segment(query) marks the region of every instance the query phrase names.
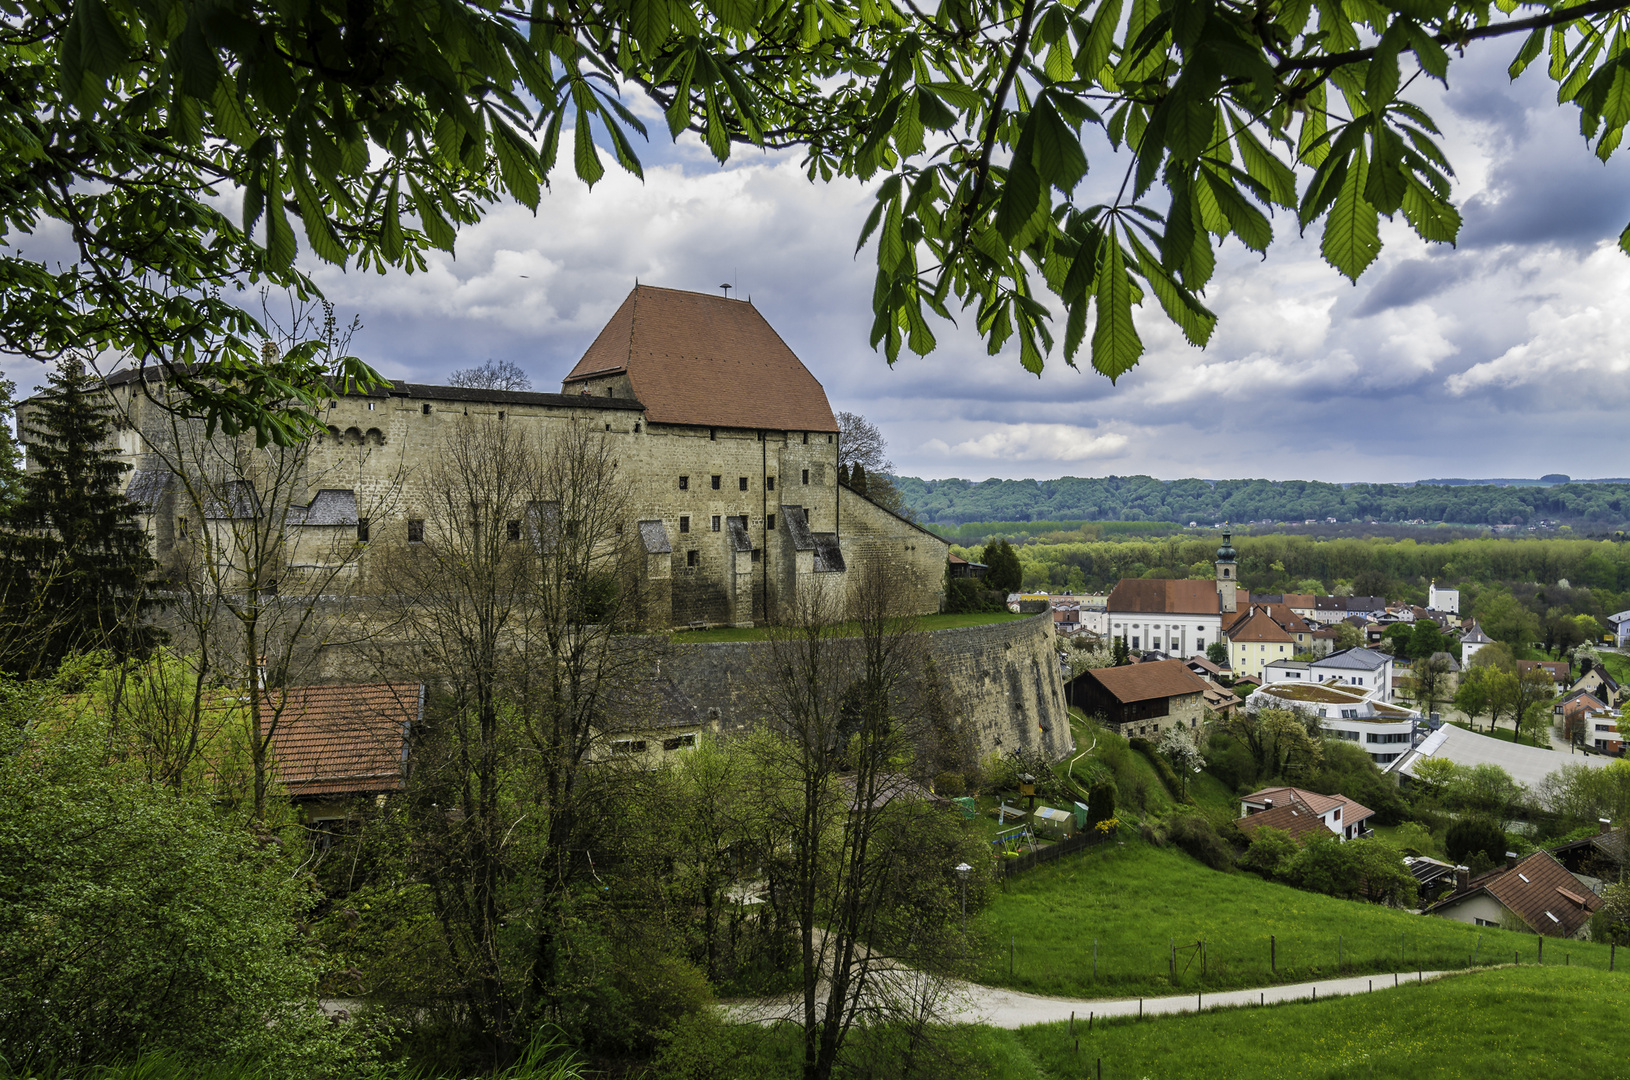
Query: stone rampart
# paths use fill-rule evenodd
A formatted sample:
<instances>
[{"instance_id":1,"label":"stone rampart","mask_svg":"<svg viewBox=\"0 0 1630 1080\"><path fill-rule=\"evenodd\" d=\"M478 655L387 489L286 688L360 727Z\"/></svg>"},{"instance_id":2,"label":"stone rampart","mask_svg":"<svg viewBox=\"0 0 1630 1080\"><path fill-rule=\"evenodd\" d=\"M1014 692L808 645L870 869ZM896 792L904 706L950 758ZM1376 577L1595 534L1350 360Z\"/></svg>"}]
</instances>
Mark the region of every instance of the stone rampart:
<instances>
[{"instance_id":1,"label":"stone rampart","mask_svg":"<svg viewBox=\"0 0 1630 1080\"><path fill-rule=\"evenodd\" d=\"M963 728L973 736L980 756L1022 748L1041 752L1053 761L1063 758L1072 747L1051 613L1027 619L931 632L929 647ZM759 716L760 698L755 686L770 649L768 642L706 643L686 644L679 640L662 668L702 715L705 728L727 736L748 730Z\"/></svg>"}]
</instances>

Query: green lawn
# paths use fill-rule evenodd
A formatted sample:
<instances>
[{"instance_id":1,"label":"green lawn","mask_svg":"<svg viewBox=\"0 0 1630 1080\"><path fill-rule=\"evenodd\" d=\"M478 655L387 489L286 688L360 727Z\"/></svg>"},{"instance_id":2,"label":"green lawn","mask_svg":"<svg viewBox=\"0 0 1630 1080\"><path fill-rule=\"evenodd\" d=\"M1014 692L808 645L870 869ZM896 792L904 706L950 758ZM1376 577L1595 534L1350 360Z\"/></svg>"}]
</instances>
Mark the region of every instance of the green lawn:
<instances>
[{"instance_id":1,"label":"green lawn","mask_svg":"<svg viewBox=\"0 0 1630 1080\"><path fill-rule=\"evenodd\" d=\"M1621 686L1630 683L1630 658L1620 654L1604 652L1599 655L1603 665L1613 677Z\"/></svg>"},{"instance_id":2,"label":"green lawn","mask_svg":"<svg viewBox=\"0 0 1630 1080\"><path fill-rule=\"evenodd\" d=\"M1326 977L1333 974L1438 969L1536 959L1537 937L1449 921L1293 889L1246 874L1214 872L1177 850L1151 847L1123 828L1124 842L1071 855L1013 878L971 923L984 956L972 975L977 981L1048 995L1076 997L1154 996L1178 990L1225 989ZM1608 948L1581 942L1547 941L1544 962L1607 968ZM1177 947L1175 976L1168 973L1173 944Z\"/></svg>"},{"instance_id":3,"label":"green lawn","mask_svg":"<svg viewBox=\"0 0 1630 1080\"><path fill-rule=\"evenodd\" d=\"M1564 968L1521 967L1493 970L1351 997L1254 1009L1229 1009L1187 1017L1095 1024L1090 1036L1078 1022L1079 1052L1066 1022L1040 1025L1013 1032L977 1028L967 1033L972 1060L962 1074L1000 1080L1131 1080L1147 1076L1171 1080L1242 1080L1292 1076L1307 1080L1416 1080L1435 1077L1530 1078L1549 1075L1624 1076L1627 1070L1620 1024L1630 1001L1630 975Z\"/></svg>"},{"instance_id":4,"label":"green lawn","mask_svg":"<svg viewBox=\"0 0 1630 1080\"><path fill-rule=\"evenodd\" d=\"M918 629L927 632L1000 623L1035 617L1003 611L997 613L937 614L922 616L916 620ZM722 627L702 630L676 630L671 638L675 644L761 641L769 639L772 628L764 627L742 628Z\"/></svg>"}]
</instances>

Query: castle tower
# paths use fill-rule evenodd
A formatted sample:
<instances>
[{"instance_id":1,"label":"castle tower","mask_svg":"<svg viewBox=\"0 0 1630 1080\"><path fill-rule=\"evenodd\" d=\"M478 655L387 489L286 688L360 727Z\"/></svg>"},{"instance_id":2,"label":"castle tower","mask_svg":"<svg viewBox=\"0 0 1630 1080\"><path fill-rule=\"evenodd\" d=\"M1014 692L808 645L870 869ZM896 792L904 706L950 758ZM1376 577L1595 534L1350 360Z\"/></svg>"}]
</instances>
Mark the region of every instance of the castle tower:
<instances>
[{"instance_id":1,"label":"castle tower","mask_svg":"<svg viewBox=\"0 0 1630 1080\"><path fill-rule=\"evenodd\" d=\"M1216 554L1217 584L1220 611L1225 614L1235 613L1237 609L1236 595L1237 583L1237 552L1231 544L1231 534L1224 534L1223 541Z\"/></svg>"}]
</instances>

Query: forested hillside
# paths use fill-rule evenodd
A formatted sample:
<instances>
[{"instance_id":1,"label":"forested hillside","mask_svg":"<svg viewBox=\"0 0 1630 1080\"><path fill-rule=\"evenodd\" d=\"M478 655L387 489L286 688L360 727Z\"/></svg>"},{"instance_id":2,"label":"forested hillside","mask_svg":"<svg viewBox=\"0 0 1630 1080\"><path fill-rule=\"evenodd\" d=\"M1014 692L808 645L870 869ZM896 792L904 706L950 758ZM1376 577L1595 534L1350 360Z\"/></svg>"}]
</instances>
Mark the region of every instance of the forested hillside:
<instances>
[{"instance_id":1,"label":"forested hillside","mask_svg":"<svg viewBox=\"0 0 1630 1080\"><path fill-rule=\"evenodd\" d=\"M1191 479L1164 481L1148 476L1111 476L1099 478L1066 477L1055 480L926 480L900 476L895 482L907 506L925 523L1064 521L1155 521L1223 523L1327 521L1425 522L1476 525L1526 525L1547 521L1593 532L1617 528L1630 521L1630 483L1577 483L1527 487L1445 484L1340 484L1312 481L1224 480Z\"/></svg>"}]
</instances>

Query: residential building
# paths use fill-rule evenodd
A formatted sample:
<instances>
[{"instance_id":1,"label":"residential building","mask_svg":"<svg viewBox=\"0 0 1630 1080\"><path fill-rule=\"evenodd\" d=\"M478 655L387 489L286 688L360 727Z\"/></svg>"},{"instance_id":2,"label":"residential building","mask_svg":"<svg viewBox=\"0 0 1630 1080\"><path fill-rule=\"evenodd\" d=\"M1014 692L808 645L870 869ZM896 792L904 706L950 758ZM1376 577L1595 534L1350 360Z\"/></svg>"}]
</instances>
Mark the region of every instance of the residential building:
<instances>
[{"instance_id":1,"label":"residential building","mask_svg":"<svg viewBox=\"0 0 1630 1080\"><path fill-rule=\"evenodd\" d=\"M1435 612L1440 612L1451 615L1458 615L1460 601L1459 590L1442 588L1438 587L1433 580L1429 585L1427 608Z\"/></svg>"},{"instance_id":2,"label":"residential building","mask_svg":"<svg viewBox=\"0 0 1630 1080\"><path fill-rule=\"evenodd\" d=\"M1617 647L1624 648L1630 645L1630 609L1613 614L1607 617L1609 631Z\"/></svg>"},{"instance_id":3,"label":"residential building","mask_svg":"<svg viewBox=\"0 0 1630 1080\"><path fill-rule=\"evenodd\" d=\"M1246 700L1246 708L1288 708L1317 716L1328 737L1345 739L1361 746L1383 771L1388 771L1407 753L1421 734L1419 712L1385 702L1375 690L1335 683L1285 681L1266 684L1253 691Z\"/></svg>"},{"instance_id":4,"label":"residential building","mask_svg":"<svg viewBox=\"0 0 1630 1080\"><path fill-rule=\"evenodd\" d=\"M981 563L973 562L962 558L951 552L948 556L949 573L952 578L983 578L988 570L988 565Z\"/></svg>"},{"instance_id":5,"label":"residential building","mask_svg":"<svg viewBox=\"0 0 1630 1080\"><path fill-rule=\"evenodd\" d=\"M1274 787L1257 791L1242 798L1238 826L1249 834L1265 826L1284 830L1300 841L1311 835L1330 834L1343 841L1362 838L1371 835L1366 823L1375 813L1341 794L1328 796L1294 787Z\"/></svg>"},{"instance_id":6,"label":"residential building","mask_svg":"<svg viewBox=\"0 0 1630 1080\"><path fill-rule=\"evenodd\" d=\"M1556 846L1549 849L1558 860L1572 873L1583 880L1593 879L1604 884L1618 882L1626 869L1630 869L1630 842L1624 828L1613 828L1609 819L1599 819L1599 830L1597 834ZM1593 891L1598 891L1601 886L1593 885Z\"/></svg>"},{"instance_id":7,"label":"residential building","mask_svg":"<svg viewBox=\"0 0 1630 1080\"><path fill-rule=\"evenodd\" d=\"M1208 684L1196 675L1179 658L1084 671L1066 684L1066 701L1087 715L1099 717L1120 735L1153 738L1174 724L1196 728L1205 711L1205 700Z\"/></svg>"},{"instance_id":8,"label":"residential building","mask_svg":"<svg viewBox=\"0 0 1630 1080\"><path fill-rule=\"evenodd\" d=\"M300 809L304 825L319 833L334 833L354 818L357 799L376 799L403 790L408 773L410 738L414 726L422 722L425 692L421 683L395 683L314 685L264 689L258 722L262 732L268 732L276 779Z\"/></svg>"},{"instance_id":9,"label":"residential building","mask_svg":"<svg viewBox=\"0 0 1630 1080\"><path fill-rule=\"evenodd\" d=\"M1297 651L1293 635L1282 626L1264 609L1252 604L1226 631L1231 669L1237 675L1252 675L1263 678L1263 668L1270 662L1291 659Z\"/></svg>"},{"instance_id":10,"label":"residential building","mask_svg":"<svg viewBox=\"0 0 1630 1080\"><path fill-rule=\"evenodd\" d=\"M1521 928L1546 937L1567 938L1587 938L1590 917L1603 902L1548 851L1537 851L1519 860L1514 853L1507 853L1506 865L1472 878L1464 868L1457 868L1457 884L1453 890L1425 910L1427 914L1481 926Z\"/></svg>"},{"instance_id":11,"label":"residential building","mask_svg":"<svg viewBox=\"0 0 1630 1080\"><path fill-rule=\"evenodd\" d=\"M1553 725L1562 732L1565 740L1579 744L1589 741L1589 725L1585 718L1593 712L1607 709L1607 704L1590 691L1583 689L1575 689L1556 700L1552 705Z\"/></svg>"},{"instance_id":12,"label":"residential building","mask_svg":"<svg viewBox=\"0 0 1630 1080\"><path fill-rule=\"evenodd\" d=\"M1518 660L1517 665L1519 675L1524 675L1536 670L1544 671L1550 678L1553 684L1558 687L1566 687L1571 680L1571 665L1566 661L1536 661Z\"/></svg>"},{"instance_id":13,"label":"residential building","mask_svg":"<svg viewBox=\"0 0 1630 1080\"><path fill-rule=\"evenodd\" d=\"M1625 742L1622 729L1622 713L1618 710L1603 709L1586 713L1583 719L1583 724L1586 729L1586 737L1595 749L1605 754L1622 755L1625 749Z\"/></svg>"},{"instance_id":14,"label":"residential building","mask_svg":"<svg viewBox=\"0 0 1630 1080\"><path fill-rule=\"evenodd\" d=\"M1321 682L1334 682L1378 691L1382 701L1389 699L1392 685L1392 657L1360 646L1334 652L1311 663L1312 677Z\"/></svg>"},{"instance_id":15,"label":"residential building","mask_svg":"<svg viewBox=\"0 0 1630 1080\"><path fill-rule=\"evenodd\" d=\"M1461 662L1463 666L1469 667L1473 658L1479 650L1494 643L1492 639L1488 637L1476 620L1472 620L1470 627L1460 638L1461 650Z\"/></svg>"},{"instance_id":16,"label":"residential building","mask_svg":"<svg viewBox=\"0 0 1630 1080\"><path fill-rule=\"evenodd\" d=\"M1607 706L1615 706L1621 704L1625 695L1623 690L1605 667L1586 660L1582 662L1582 674L1572 684L1569 691L1586 690L1591 692Z\"/></svg>"},{"instance_id":17,"label":"residential building","mask_svg":"<svg viewBox=\"0 0 1630 1080\"><path fill-rule=\"evenodd\" d=\"M1373 596L1348 596L1344 597L1327 596L1314 598L1315 618L1327 621L1334 621L1354 614L1371 615L1378 615L1386 610L1387 604L1384 598Z\"/></svg>"}]
</instances>

